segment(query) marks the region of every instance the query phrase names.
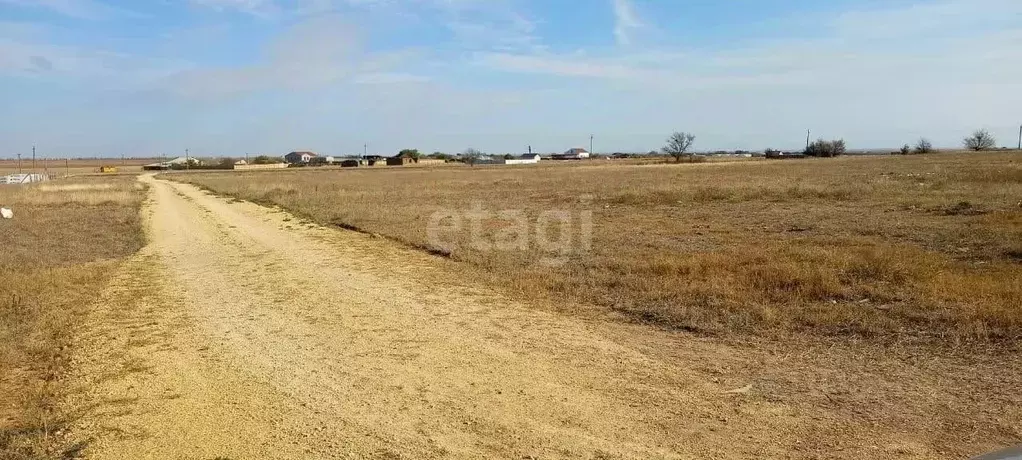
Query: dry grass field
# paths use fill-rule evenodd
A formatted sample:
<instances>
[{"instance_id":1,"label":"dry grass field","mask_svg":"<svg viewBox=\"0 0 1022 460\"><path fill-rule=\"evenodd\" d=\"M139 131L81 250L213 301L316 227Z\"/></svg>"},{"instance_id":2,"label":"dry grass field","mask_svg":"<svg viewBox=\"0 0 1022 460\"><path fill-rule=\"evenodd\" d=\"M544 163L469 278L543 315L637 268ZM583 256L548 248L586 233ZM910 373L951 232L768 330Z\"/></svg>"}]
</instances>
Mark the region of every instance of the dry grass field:
<instances>
[{"instance_id":1,"label":"dry grass field","mask_svg":"<svg viewBox=\"0 0 1022 460\"><path fill-rule=\"evenodd\" d=\"M97 173L100 166L112 166L117 167L119 173L140 173L142 165L160 161L156 159L125 159L117 158L95 159L73 159L69 160L59 159L37 159L34 169L31 159L22 158L20 171L26 173L47 173L52 175L61 176L66 174L79 175ZM5 159L0 161L0 175L19 173L19 165L17 160Z\"/></svg>"},{"instance_id":2,"label":"dry grass field","mask_svg":"<svg viewBox=\"0 0 1022 460\"><path fill-rule=\"evenodd\" d=\"M619 165L609 161L517 167L482 167L180 174L170 176L239 198L282 207L315 221L376 234L465 262L466 274L521 297L569 300L565 304L590 306L588 313L619 312L641 321L713 335L807 333L811 335L862 338L881 343L911 342L957 346L963 344L1017 346L1022 336L1022 156L1017 153L959 154L900 157L846 157L834 159L662 165ZM572 218L571 244L545 249L536 244L536 221L551 210L563 210ZM477 223L463 217L460 232L442 231L443 246L430 236L431 218L437 211L464 215L489 210ZM592 212L591 240L583 223L587 212ZM523 216L529 229L523 240L517 230ZM559 235L557 225L546 227L549 235ZM468 238L472 234L483 235L481 245Z\"/></svg>"},{"instance_id":3,"label":"dry grass field","mask_svg":"<svg viewBox=\"0 0 1022 460\"><path fill-rule=\"evenodd\" d=\"M93 177L51 182L30 186L0 186L0 204L14 209L15 218L0 220L0 379L0 459L63 458L61 453L74 446L64 445L61 435L68 419L58 408L60 399L67 391L61 378L66 369L71 343L88 305L106 283L119 259L136 251L143 243L138 210L144 197L143 190L133 176Z\"/></svg>"},{"instance_id":4,"label":"dry grass field","mask_svg":"<svg viewBox=\"0 0 1022 460\"><path fill-rule=\"evenodd\" d=\"M457 167L166 174L232 194L297 210L294 215L210 195L196 188L146 177L148 248L121 263L142 244L139 211L143 189L129 177L89 177L0 190L0 203L14 207L15 217L0 224L0 458L123 458L147 451L159 457L260 458L294 450L390 457L416 452L467 458L482 444L519 459L538 446L561 446L563 457L648 458L652 448L707 457L840 458L961 458L1016 443L1020 435L1018 328L1019 160L1005 154L949 155L918 157L656 165L587 162L518 167ZM557 236L561 227L535 224L558 209L572 221L570 242L546 248L537 235ZM445 229L449 219L431 223L437 211L463 216L461 229ZM310 224L311 219L379 236L334 231ZM533 433L564 424L565 436ZM667 331L616 320L621 318L663 326ZM405 439L380 451L380 440ZM431 392L407 390L427 381ZM380 431L366 437L365 420ZM436 433L463 433L453 441Z\"/></svg>"}]
</instances>

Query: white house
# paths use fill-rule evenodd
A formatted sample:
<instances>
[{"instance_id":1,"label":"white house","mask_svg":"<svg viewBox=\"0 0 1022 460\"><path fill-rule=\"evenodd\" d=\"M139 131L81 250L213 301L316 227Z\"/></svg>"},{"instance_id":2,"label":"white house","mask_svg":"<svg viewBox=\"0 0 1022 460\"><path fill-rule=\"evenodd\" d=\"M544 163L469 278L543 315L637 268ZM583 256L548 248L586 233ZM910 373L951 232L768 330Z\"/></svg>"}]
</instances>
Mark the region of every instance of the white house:
<instances>
[{"instance_id":1,"label":"white house","mask_svg":"<svg viewBox=\"0 0 1022 460\"><path fill-rule=\"evenodd\" d=\"M318 156L315 152L300 151L292 152L285 155L284 158L287 163L295 164L296 163L308 163Z\"/></svg>"},{"instance_id":2,"label":"white house","mask_svg":"<svg viewBox=\"0 0 1022 460\"><path fill-rule=\"evenodd\" d=\"M540 160L540 155L536 154L528 154L510 158L506 158L499 156L483 156L477 159L476 163L483 165L511 165L534 164L538 163Z\"/></svg>"},{"instance_id":3,"label":"white house","mask_svg":"<svg viewBox=\"0 0 1022 460\"><path fill-rule=\"evenodd\" d=\"M510 159L504 159L502 163L509 165L532 164L539 163L541 157L537 154L526 154L519 157Z\"/></svg>"}]
</instances>

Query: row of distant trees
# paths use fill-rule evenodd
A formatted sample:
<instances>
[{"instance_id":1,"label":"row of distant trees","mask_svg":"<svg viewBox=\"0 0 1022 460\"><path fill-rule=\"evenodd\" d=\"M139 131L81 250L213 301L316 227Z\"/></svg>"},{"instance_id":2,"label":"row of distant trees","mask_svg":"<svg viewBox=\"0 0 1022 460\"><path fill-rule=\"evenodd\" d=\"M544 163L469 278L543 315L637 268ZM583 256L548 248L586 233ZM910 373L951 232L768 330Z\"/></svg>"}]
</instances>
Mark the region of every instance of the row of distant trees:
<instances>
[{"instance_id":1,"label":"row of distant trees","mask_svg":"<svg viewBox=\"0 0 1022 460\"><path fill-rule=\"evenodd\" d=\"M694 154L691 150L696 138L693 134L685 132L675 132L667 140L666 145L662 148L662 152L673 157L676 162L692 161ZM829 140L819 139L809 144L803 152L806 156L821 157L833 157L843 155L846 151L846 144L843 139L835 140ZM975 151L989 150L996 147L996 139L986 130L978 130L963 140L963 146L967 149ZM932 153L934 149L932 144L927 138L921 138L916 143L914 147L907 144L901 148L900 153L905 155L913 153L920 154ZM779 152L769 147L765 152L769 154Z\"/></svg>"},{"instance_id":2,"label":"row of distant trees","mask_svg":"<svg viewBox=\"0 0 1022 460\"><path fill-rule=\"evenodd\" d=\"M448 161L460 161L471 165L476 163L483 155L483 153L473 148L468 148L459 154L455 155L444 153L445 152L436 151L430 154L423 154L417 149L404 149L398 152L398 156L417 159L421 158L440 159ZM513 155L507 154L504 158L509 158Z\"/></svg>"},{"instance_id":3,"label":"row of distant trees","mask_svg":"<svg viewBox=\"0 0 1022 460\"><path fill-rule=\"evenodd\" d=\"M980 151L992 149L996 147L996 139L986 130L977 130L971 135L963 139L963 147L969 150ZM931 142L924 138L919 140L913 148L907 144L902 147L900 153L904 155L912 153L921 154L930 153L934 151Z\"/></svg>"}]
</instances>

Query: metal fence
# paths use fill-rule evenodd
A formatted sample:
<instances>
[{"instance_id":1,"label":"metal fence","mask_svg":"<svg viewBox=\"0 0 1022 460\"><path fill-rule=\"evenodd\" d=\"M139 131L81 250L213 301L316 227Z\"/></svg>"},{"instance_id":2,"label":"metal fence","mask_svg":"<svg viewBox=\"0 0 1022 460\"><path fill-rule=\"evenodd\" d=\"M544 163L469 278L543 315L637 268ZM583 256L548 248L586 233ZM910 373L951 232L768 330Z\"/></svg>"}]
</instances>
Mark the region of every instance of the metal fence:
<instances>
[{"instance_id":1,"label":"metal fence","mask_svg":"<svg viewBox=\"0 0 1022 460\"><path fill-rule=\"evenodd\" d=\"M49 176L44 174L11 174L6 176L0 176L0 184L26 184L39 182L43 182L49 180Z\"/></svg>"}]
</instances>

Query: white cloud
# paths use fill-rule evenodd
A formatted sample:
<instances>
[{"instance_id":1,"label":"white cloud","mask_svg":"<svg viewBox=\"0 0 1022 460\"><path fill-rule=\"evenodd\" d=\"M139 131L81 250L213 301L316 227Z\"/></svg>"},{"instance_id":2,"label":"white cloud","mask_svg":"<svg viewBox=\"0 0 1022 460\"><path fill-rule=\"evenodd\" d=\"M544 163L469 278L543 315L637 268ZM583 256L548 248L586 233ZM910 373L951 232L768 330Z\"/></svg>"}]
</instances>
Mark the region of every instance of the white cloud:
<instances>
[{"instance_id":1,"label":"white cloud","mask_svg":"<svg viewBox=\"0 0 1022 460\"><path fill-rule=\"evenodd\" d=\"M0 4L6 4L21 8L42 9L66 16L82 19L87 19L91 20L102 19L118 14L126 13L126 11L109 5L96 0L0 0Z\"/></svg>"},{"instance_id":2,"label":"white cloud","mask_svg":"<svg viewBox=\"0 0 1022 460\"><path fill-rule=\"evenodd\" d=\"M6 38L33 39L43 36L49 32L49 28L43 24L28 22L10 21L0 20L0 38Z\"/></svg>"},{"instance_id":3,"label":"white cloud","mask_svg":"<svg viewBox=\"0 0 1022 460\"><path fill-rule=\"evenodd\" d=\"M262 17L269 17L281 12L281 8L276 4L274 0L188 0L194 5L213 9L220 12L231 11L235 11Z\"/></svg>"},{"instance_id":4,"label":"white cloud","mask_svg":"<svg viewBox=\"0 0 1022 460\"><path fill-rule=\"evenodd\" d=\"M364 50L357 29L335 14L312 18L301 22L283 31L263 51L263 58L255 64L229 67L205 67L192 69L169 77L162 86L171 92L191 98L224 97L268 90L300 90L321 89L340 82L373 83L377 84L399 82L423 81L424 77L401 72L391 72L391 68L400 67L415 56L414 52L405 50L369 53Z\"/></svg>"},{"instance_id":5,"label":"white cloud","mask_svg":"<svg viewBox=\"0 0 1022 460\"><path fill-rule=\"evenodd\" d=\"M531 51L541 49L538 39L533 34L533 25L523 19L508 18L502 21L475 21L463 19L451 19L444 25L454 34L461 47L472 49L484 49L509 51L514 50L524 50Z\"/></svg>"},{"instance_id":6,"label":"white cloud","mask_svg":"<svg viewBox=\"0 0 1022 460\"><path fill-rule=\"evenodd\" d=\"M476 0L422 0L419 4L426 8L428 14L438 15L440 21L453 35L458 45L464 48L476 50L501 50L532 51L543 48L535 33L537 25L535 21L513 7L510 1L502 0L484 1Z\"/></svg>"},{"instance_id":7,"label":"white cloud","mask_svg":"<svg viewBox=\"0 0 1022 460\"><path fill-rule=\"evenodd\" d=\"M801 36L805 26L782 29L797 36L756 38L728 45L684 48L641 49L634 47L614 47L571 52L483 52L472 55L475 66L502 72L543 76L550 99L564 106L585 107L573 121L580 125L610 126L633 136L682 128L699 131L703 147L733 148L794 147L807 126L824 136L845 137L856 147L890 147L927 135L940 145L956 146L963 131L985 126L1003 137L1017 131L1017 115L1010 109L1022 103L1022 26L1001 16L1017 18L1022 12L1022 3L1011 0L946 0L896 7L840 13L810 18L817 27ZM600 116L613 106L613 116Z\"/></svg>"},{"instance_id":8,"label":"white cloud","mask_svg":"<svg viewBox=\"0 0 1022 460\"><path fill-rule=\"evenodd\" d=\"M60 46L42 43L25 42L0 38L0 73L19 75L57 73L68 75L78 78L86 78L107 75L117 66L118 59L122 57L114 53L83 49L70 46Z\"/></svg>"},{"instance_id":9,"label":"white cloud","mask_svg":"<svg viewBox=\"0 0 1022 460\"><path fill-rule=\"evenodd\" d=\"M450 41L432 43L436 48L453 46L460 50L532 50L543 49L536 34L537 22L517 6L518 0L301 0L299 10L317 13L341 10L362 15L370 21L378 21L375 28L385 30L393 28L395 24L401 24L401 28L425 27L429 28L442 27L450 34Z\"/></svg>"},{"instance_id":10,"label":"white cloud","mask_svg":"<svg viewBox=\"0 0 1022 460\"><path fill-rule=\"evenodd\" d=\"M72 42L59 44L47 39L63 30L39 23L0 23L0 76L14 76L24 78L47 78L53 83L70 84L85 82L87 86L96 90L116 89L130 90L144 87L154 81L185 68L187 64L179 60L142 56Z\"/></svg>"},{"instance_id":11,"label":"white cloud","mask_svg":"<svg viewBox=\"0 0 1022 460\"><path fill-rule=\"evenodd\" d=\"M918 2L897 7L867 10L852 10L841 12L830 23L838 35L853 36L863 39L913 38L923 34L936 34L940 36L971 34L985 30L1018 26L1018 18L1022 13L1022 3L1015 0L938 0L926 2Z\"/></svg>"},{"instance_id":12,"label":"white cloud","mask_svg":"<svg viewBox=\"0 0 1022 460\"><path fill-rule=\"evenodd\" d=\"M476 55L476 63L503 71L524 73L547 74L565 77L578 77L635 80L643 80L654 75L656 71L631 66L606 60L602 60L565 55L535 55L500 53L481 53Z\"/></svg>"},{"instance_id":13,"label":"white cloud","mask_svg":"<svg viewBox=\"0 0 1022 460\"><path fill-rule=\"evenodd\" d=\"M1000 27L975 27L975 22L998 6L1005 12L1022 14L1022 3L1006 0L948 0L935 4L916 5L892 9L842 13L831 19L827 34L810 38L756 40L725 49L714 48L622 50L617 49L580 53L477 53L476 64L507 72L544 74L569 78L589 78L668 86L681 90L708 86L809 84L820 86L861 86L879 83L896 86L908 86L920 82L1010 82L1022 69L1022 27L1006 22ZM625 1L614 0L620 24L638 24ZM903 30L896 41L878 39L893 30ZM916 25L913 30L898 26L909 22ZM964 30L954 27L965 24Z\"/></svg>"},{"instance_id":14,"label":"white cloud","mask_svg":"<svg viewBox=\"0 0 1022 460\"><path fill-rule=\"evenodd\" d=\"M614 35L619 45L629 45L632 41L631 32L643 26L642 22L635 11L633 6L629 0L612 0L615 19Z\"/></svg>"},{"instance_id":15,"label":"white cloud","mask_svg":"<svg viewBox=\"0 0 1022 460\"><path fill-rule=\"evenodd\" d=\"M384 84L407 83L422 83L430 81L428 77L417 75L395 72L381 72L377 73L366 73L355 77L352 81L358 84L372 84L377 85Z\"/></svg>"},{"instance_id":16,"label":"white cloud","mask_svg":"<svg viewBox=\"0 0 1022 460\"><path fill-rule=\"evenodd\" d=\"M45 70L49 71L55 68L67 69L71 68L78 69L90 67L81 64L91 62L71 50L57 46L28 43L0 38L0 72L10 74L21 74L37 72L43 69L37 64L43 60L48 63Z\"/></svg>"}]
</instances>

